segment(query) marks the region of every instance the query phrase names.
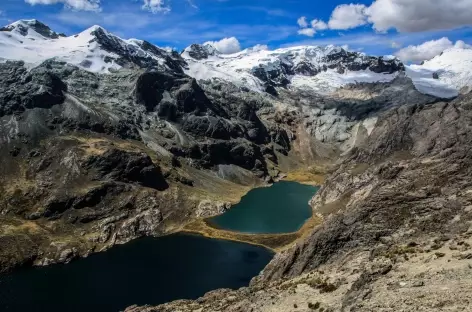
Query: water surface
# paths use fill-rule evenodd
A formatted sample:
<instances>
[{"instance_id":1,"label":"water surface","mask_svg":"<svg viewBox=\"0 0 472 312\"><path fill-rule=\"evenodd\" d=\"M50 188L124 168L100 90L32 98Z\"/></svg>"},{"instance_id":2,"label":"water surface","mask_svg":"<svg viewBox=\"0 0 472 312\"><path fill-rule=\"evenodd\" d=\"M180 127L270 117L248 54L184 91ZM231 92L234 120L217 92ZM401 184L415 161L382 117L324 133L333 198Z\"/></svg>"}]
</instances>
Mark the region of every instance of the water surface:
<instances>
[{"instance_id":1,"label":"water surface","mask_svg":"<svg viewBox=\"0 0 472 312\"><path fill-rule=\"evenodd\" d=\"M233 231L256 234L267 233L285 233L297 231L312 215L312 210L308 203L315 194L319 188L294 182L283 181L274 184L269 187L258 188L251 191L242 198L241 202L222 215L210 219L211 223L220 228Z\"/></svg>"},{"instance_id":2,"label":"water surface","mask_svg":"<svg viewBox=\"0 0 472 312\"><path fill-rule=\"evenodd\" d=\"M196 299L211 290L222 288L231 288L236 289L248 285L250 280L262 270L272 258L273 254L264 248L241 243L206 238L198 236L182 234L176 234L171 236L156 238L145 238L78 260L66 265L56 265L48 267L23 269L8 275L0 275L0 312L30 312L34 311L61 312L98 312L119 311L133 304L145 305L150 304L154 305L178 299Z\"/></svg>"}]
</instances>

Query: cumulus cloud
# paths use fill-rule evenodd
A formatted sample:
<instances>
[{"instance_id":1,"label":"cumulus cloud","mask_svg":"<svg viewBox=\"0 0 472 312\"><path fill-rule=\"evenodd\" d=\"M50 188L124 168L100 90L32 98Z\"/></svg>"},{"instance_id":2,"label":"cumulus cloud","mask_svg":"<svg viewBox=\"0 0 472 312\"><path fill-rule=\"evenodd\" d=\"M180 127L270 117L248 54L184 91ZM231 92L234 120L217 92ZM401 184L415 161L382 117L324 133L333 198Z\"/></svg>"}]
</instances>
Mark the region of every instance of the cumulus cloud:
<instances>
[{"instance_id":1,"label":"cumulus cloud","mask_svg":"<svg viewBox=\"0 0 472 312\"><path fill-rule=\"evenodd\" d=\"M359 4L344 4L336 7L334 10L328 23L318 19L313 19L309 25L305 16L300 17L297 22L301 29L298 30L298 34L313 37L317 31L321 31L329 29L338 30L346 30L367 24L367 18L365 14L366 6ZM311 28L307 27L311 26Z\"/></svg>"},{"instance_id":2,"label":"cumulus cloud","mask_svg":"<svg viewBox=\"0 0 472 312\"><path fill-rule=\"evenodd\" d=\"M233 37L229 37L231 38L224 38L219 41L210 41L205 43L205 44L209 44L216 48L218 51L224 54L230 54L235 53L241 51L241 48L240 43L237 38Z\"/></svg>"},{"instance_id":3,"label":"cumulus cloud","mask_svg":"<svg viewBox=\"0 0 472 312\"><path fill-rule=\"evenodd\" d=\"M328 29L328 25L324 22L321 20L316 19L312 20L309 24L305 17L300 17L297 21L298 25L301 27L298 31L298 34L307 36L312 37L316 34L317 30L323 30Z\"/></svg>"},{"instance_id":4,"label":"cumulus cloud","mask_svg":"<svg viewBox=\"0 0 472 312\"><path fill-rule=\"evenodd\" d=\"M101 9L100 4L100 0L25 0L25 2L30 4L33 5L48 5L61 3L65 5L65 7L75 10L92 11L100 11Z\"/></svg>"},{"instance_id":5,"label":"cumulus cloud","mask_svg":"<svg viewBox=\"0 0 472 312\"><path fill-rule=\"evenodd\" d=\"M147 10L153 13L167 13L171 11L170 7L165 4L165 0L144 0L144 5L143 3L142 9Z\"/></svg>"},{"instance_id":6,"label":"cumulus cloud","mask_svg":"<svg viewBox=\"0 0 472 312\"><path fill-rule=\"evenodd\" d=\"M302 28L306 28L308 27L308 23L305 16L300 17L297 21L298 25Z\"/></svg>"},{"instance_id":7,"label":"cumulus cloud","mask_svg":"<svg viewBox=\"0 0 472 312\"><path fill-rule=\"evenodd\" d=\"M313 29L318 30L324 30L328 29L328 25L324 22L321 20L315 19L311 21L311 25Z\"/></svg>"},{"instance_id":8,"label":"cumulus cloud","mask_svg":"<svg viewBox=\"0 0 472 312\"><path fill-rule=\"evenodd\" d=\"M316 31L315 29L311 28L303 28L298 30L298 34L307 36L312 37L315 35Z\"/></svg>"},{"instance_id":9,"label":"cumulus cloud","mask_svg":"<svg viewBox=\"0 0 472 312\"><path fill-rule=\"evenodd\" d=\"M472 26L472 0L374 0L370 6L362 4L343 4L336 7L333 11L325 29L329 29L342 30L354 28L368 24L371 24L373 29L379 32L386 32L391 29L395 29L399 32L408 33L425 31L454 29L468 26ZM307 28L308 24L304 16L297 21L301 28ZM315 25L323 25L324 21L314 20L321 24ZM318 29L313 26L314 30L325 30L321 28ZM310 34L311 32L305 31L304 34Z\"/></svg>"},{"instance_id":10,"label":"cumulus cloud","mask_svg":"<svg viewBox=\"0 0 472 312\"><path fill-rule=\"evenodd\" d=\"M269 50L269 48L267 45L259 44L258 44L249 49L253 51L262 51Z\"/></svg>"},{"instance_id":11,"label":"cumulus cloud","mask_svg":"<svg viewBox=\"0 0 472 312\"><path fill-rule=\"evenodd\" d=\"M472 48L472 46L468 44L461 40L457 41L454 45L447 37L440 38L442 39L428 41L416 46L411 45L400 50L395 53L398 58L405 62L409 62L418 63L426 60L430 60L441 53L447 49L454 47L458 48L467 49Z\"/></svg>"},{"instance_id":12,"label":"cumulus cloud","mask_svg":"<svg viewBox=\"0 0 472 312\"><path fill-rule=\"evenodd\" d=\"M449 29L472 25L472 0L413 0L376 0L365 12L369 22L373 24L373 28L381 32L391 29L395 29L401 32L415 32L431 30Z\"/></svg>"},{"instance_id":13,"label":"cumulus cloud","mask_svg":"<svg viewBox=\"0 0 472 312\"><path fill-rule=\"evenodd\" d=\"M328 23L330 29L343 30L354 28L367 24L367 18L365 14L366 6L361 4L344 4L336 7L332 13L331 17Z\"/></svg>"},{"instance_id":14,"label":"cumulus cloud","mask_svg":"<svg viewBox=\"0 0 472 312\"><path fill-rule=\"evenodd\" d=\"M462 40L458 40L455 44L454 46L455 48L468 49L472 49L472 45L468 44L467 44L463 41Z\"/></svg>"}]
</instances>

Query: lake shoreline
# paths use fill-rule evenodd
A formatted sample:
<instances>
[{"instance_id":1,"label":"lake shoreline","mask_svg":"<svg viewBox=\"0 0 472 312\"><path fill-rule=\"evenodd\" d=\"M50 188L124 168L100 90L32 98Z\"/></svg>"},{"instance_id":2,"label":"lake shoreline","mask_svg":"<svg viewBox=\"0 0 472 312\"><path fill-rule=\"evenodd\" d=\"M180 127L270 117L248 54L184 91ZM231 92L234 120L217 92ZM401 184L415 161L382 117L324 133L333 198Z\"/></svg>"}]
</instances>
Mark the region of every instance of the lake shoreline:
<instances>
[{"instance_id":1,"label":"lake shoreline","mask_svg":"<svg viewBox=\"0 0 472 312\"><path fill-rule=\"evenodd\" d=\"M263 247L269 249L274 252L280 252L289 248L299 241L306 237L316 227L322 223L322 219L316 215L312 207L310 205L311 215L297 231L284 233L247 233L225 229L212 221L213 217L204 218L192 221L184 226L179 232L201 235L208 238L221 239L245 243ZM286 181L313 186L319 186L319 181L306 182L302 183L288 179L285 177L275 183ZM257 189L271 186L274 184L266 186L258 187L252 189L247 193L241 197L241 199L248 195L248 193ZM232 209L242 201L240 201L229 208ZM314 192L313 196L317 195Z\"/></svg>"},{"instance_id":2,"label":"lake shoreline","mask_svg":"<svg viewBox=\"0 0 472 312\"><path fill-rule=\"evenodd\" d=\"M221 239L245 243L263 247L271 250L275 252L280 252L289 248L299 241L306 237L313 229L322 223L322 219L316 215L314 209L309 205L309 201L316 195L317 189L306 203L310 210L310 217L305 220L298 230L278 233L249 233L231 229L227 229L214 222L214 218L220 215L203 218L198 219L188 223L181 228L178 232L197 234L209 238ZM304 180L303 182L299 182L294 179L297 175L287 175L282 177L272 184L270 184L253 188L241 197L241 200L233 204L229 210L225 213L238 206L248 194L258 189L264 189L269 188L280 182L294 182L303 185L319 187L324 178L320 175L314 174L307 170L308 174L304 177L310 177L311 181Z\"/></svg>"},{"instance_id":3,"label":"lake shoreline","mask_svg":"<svg viewBox=\"0 0 472 312\"><path fill-rule=\"evenodd\" d=\"M308 219L298 231L290 233L270 234L250 234L220 229L213 227L204 219L200 219L190 223L183 227L178 233L184 233L197 234L209 238L239 242L266 248L274 252L280 252L286 250L305 237L316 227L322 224L322 219L314 215L309 219Z\"/></svg>"}]
</instances>

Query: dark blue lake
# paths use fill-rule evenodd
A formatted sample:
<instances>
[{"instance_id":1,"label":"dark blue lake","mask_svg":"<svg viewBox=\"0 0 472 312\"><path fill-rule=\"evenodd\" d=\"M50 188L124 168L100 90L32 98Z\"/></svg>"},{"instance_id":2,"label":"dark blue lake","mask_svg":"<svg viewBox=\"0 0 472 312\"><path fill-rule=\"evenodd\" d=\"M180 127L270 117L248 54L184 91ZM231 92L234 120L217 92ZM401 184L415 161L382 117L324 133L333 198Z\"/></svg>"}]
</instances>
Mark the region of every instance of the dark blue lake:
<instances>
[{"instance_id":1,"label":"dark blue lake","mask_svg":"<svg viewBox=\"0 0 472 312\"><path fill-rule=\"evenodd\" d=\"M131 305L159 304L178 299L195 299L214 289L223 288L231 288L236 289L248 285L251 279L258 274L266 266L273 256L272 252L264 248L241 243L206 238L198 236L182 234L177 234L169 236L156 238L143 238L65 265L55 265L47 267L21 269L9 275L0 275L0 311L30 312L34 311L55 312L96 312L120 311Z\"/></svg>"}]
</instances>

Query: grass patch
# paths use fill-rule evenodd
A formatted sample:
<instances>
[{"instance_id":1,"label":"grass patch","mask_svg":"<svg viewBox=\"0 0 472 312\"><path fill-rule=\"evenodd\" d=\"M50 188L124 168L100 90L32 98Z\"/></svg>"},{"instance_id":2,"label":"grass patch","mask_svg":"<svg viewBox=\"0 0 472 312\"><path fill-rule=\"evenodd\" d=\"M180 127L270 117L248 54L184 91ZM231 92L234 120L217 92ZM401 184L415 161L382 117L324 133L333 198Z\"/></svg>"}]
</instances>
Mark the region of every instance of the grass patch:
<instances>
[{"instance_id":1,"label":"grass patch","mask_svg":"<svg viewBox=\"0 0 472 312\"><path fill-rule=\"evenodd\" d=\"M303 184L307 184L311 185L318 186L322 185L325 181L326 169L319 167L307 167L309 168L304 168L289 172L283 180L298 182Z\"/></svg>"}]
</instances>

